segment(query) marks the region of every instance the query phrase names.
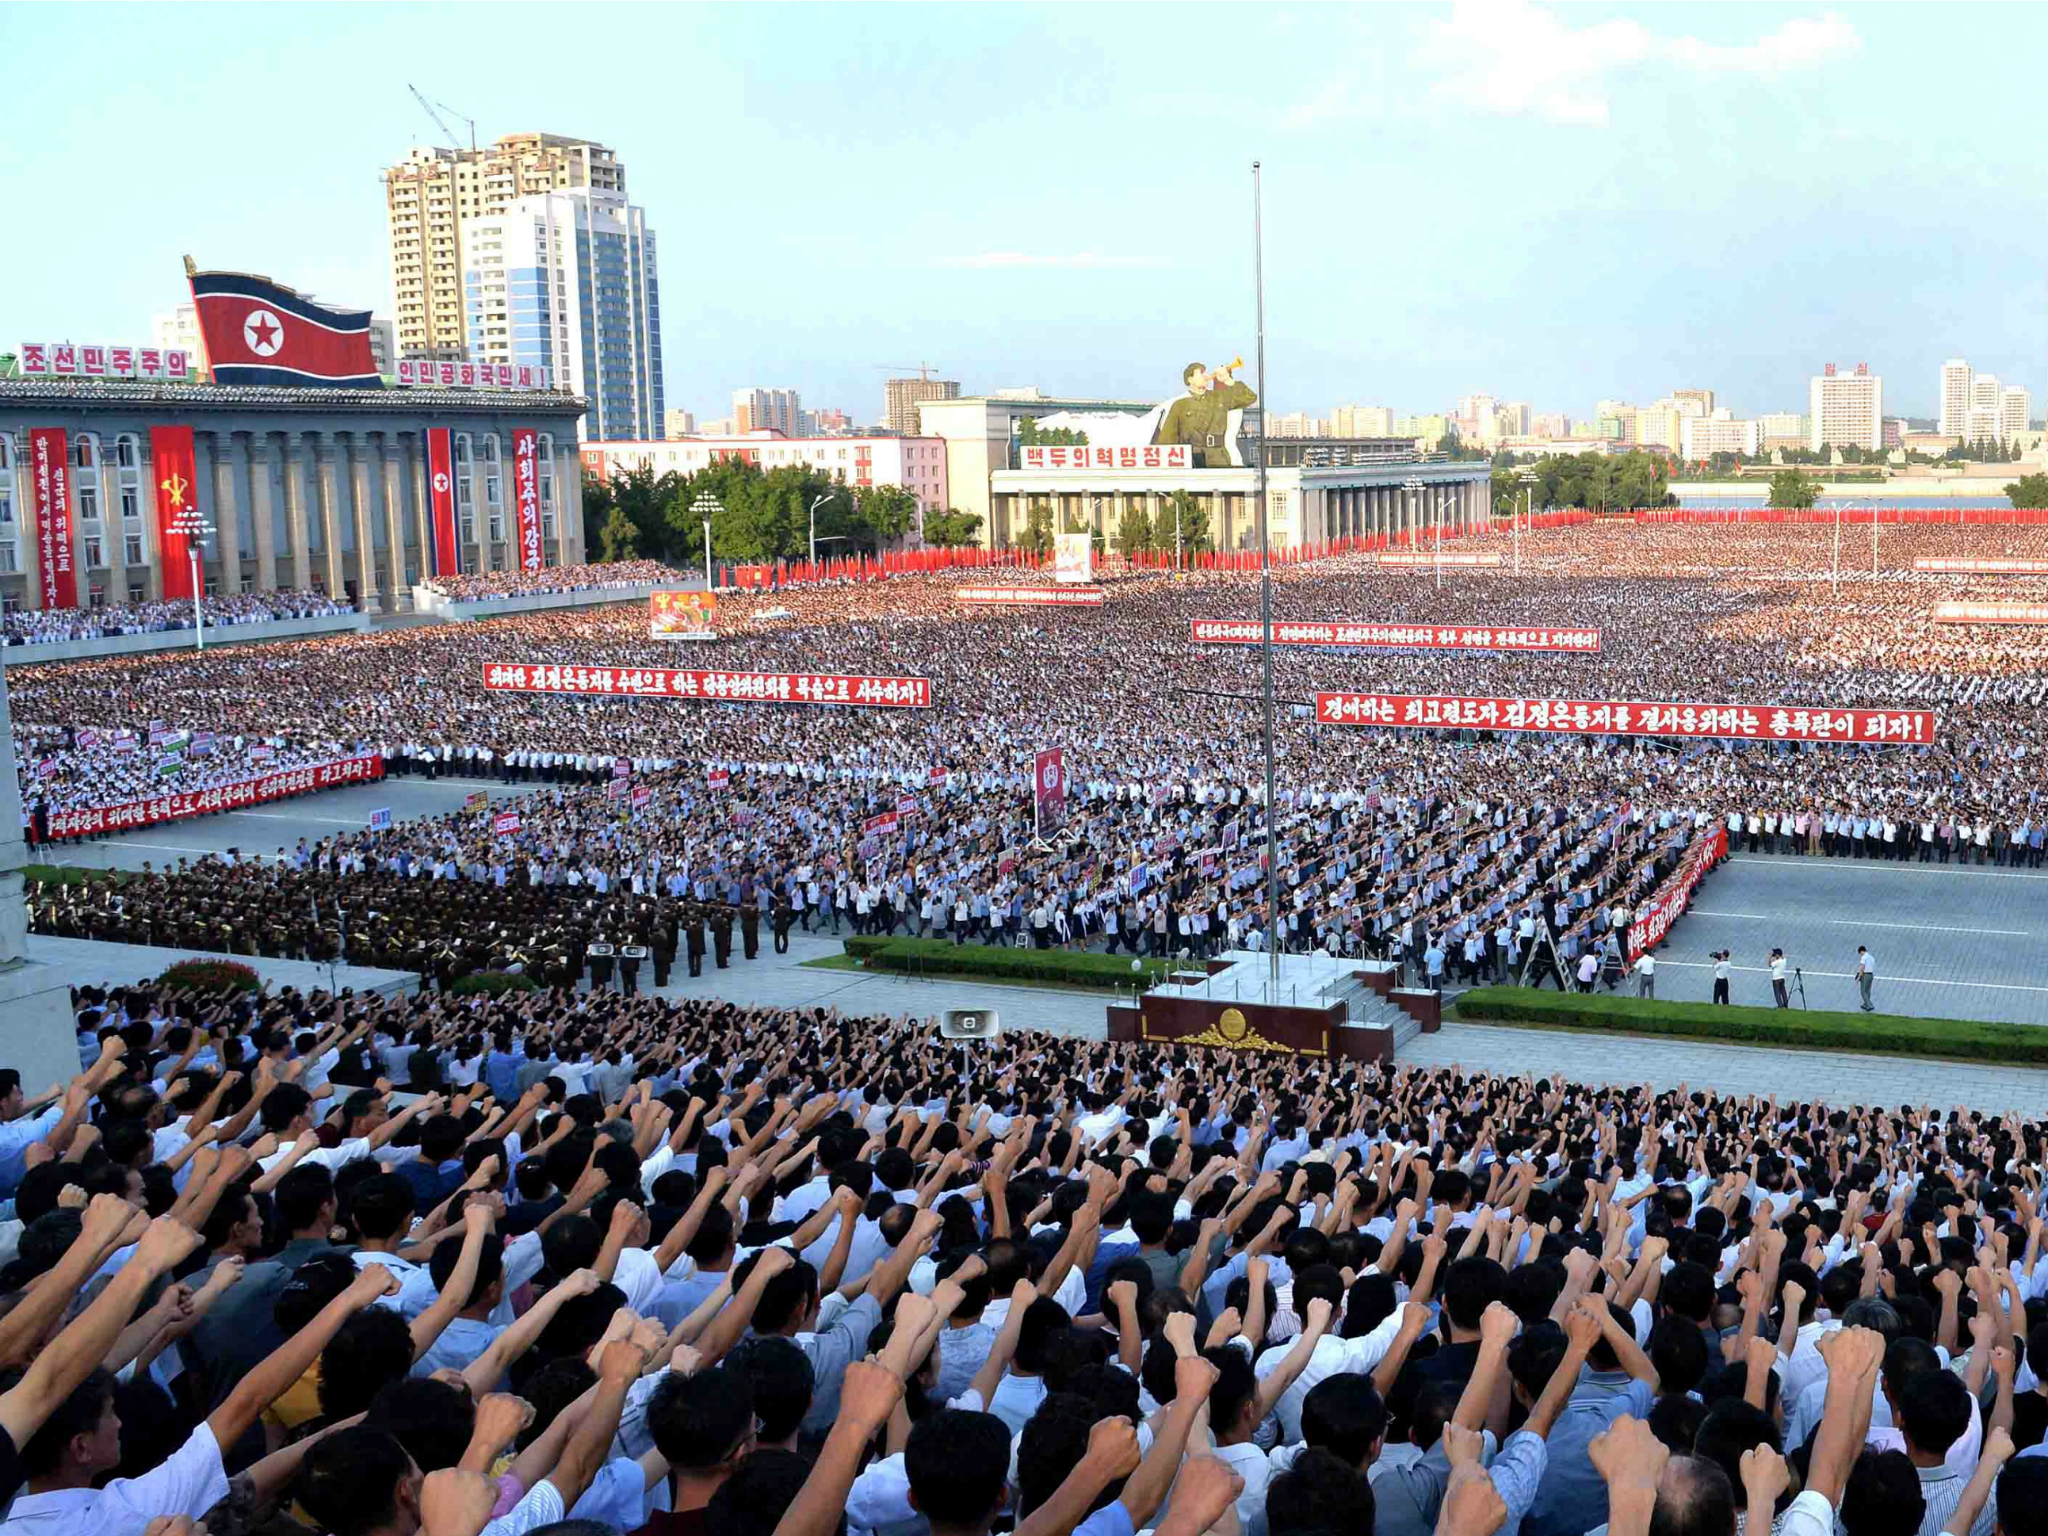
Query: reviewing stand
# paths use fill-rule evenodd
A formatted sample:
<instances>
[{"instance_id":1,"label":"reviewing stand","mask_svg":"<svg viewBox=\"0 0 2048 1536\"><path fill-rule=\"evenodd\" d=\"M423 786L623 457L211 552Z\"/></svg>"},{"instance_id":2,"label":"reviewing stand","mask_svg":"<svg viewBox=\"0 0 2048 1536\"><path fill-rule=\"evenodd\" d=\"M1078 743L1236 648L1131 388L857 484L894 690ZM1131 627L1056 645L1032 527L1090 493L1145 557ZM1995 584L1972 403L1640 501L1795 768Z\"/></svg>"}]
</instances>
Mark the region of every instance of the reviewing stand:
<instances>
[{"instance_id":1,"label":"reviewing stand","mask_svg":"<svg viewBox=\"0 0 2048 1536\"><path fill-rule=\"evenodd\" d=\"M1181 974L1147 993L1134 1004L1112 1005L1107 1011L1107 1037L1113 1041L1189 1045L1252 1052L1294 1054L1391 1065L1397 1047L1418 1033L1437 1031L1441 1000L1436 992L1396 988L1397 971L1391 964L1311 955L1282 955L1277 992L1270 980L1268 955L1238 950L1206 963L1206 974Z\"/></svg>"}]
</instances>

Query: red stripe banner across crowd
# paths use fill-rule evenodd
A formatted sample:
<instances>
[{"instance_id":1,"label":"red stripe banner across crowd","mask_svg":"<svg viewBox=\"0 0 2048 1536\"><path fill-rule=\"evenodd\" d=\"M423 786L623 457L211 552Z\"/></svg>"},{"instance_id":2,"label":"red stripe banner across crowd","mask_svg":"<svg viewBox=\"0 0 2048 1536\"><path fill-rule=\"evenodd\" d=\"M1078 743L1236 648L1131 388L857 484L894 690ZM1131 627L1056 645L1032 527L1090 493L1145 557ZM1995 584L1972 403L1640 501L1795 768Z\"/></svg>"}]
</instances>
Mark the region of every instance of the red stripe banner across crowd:
<instances>
[{"instance_id":1,"label":"red stripe banner across crowd","mask_svg":"<svg viewBox=\"0 0 2048 1536\"><path fill-rule=\"evenodd\" d=\"M855 675L783 674L730 671L502 663L483 664L483 687L488 691L632 697L661 697L714 702L902 708L926 708L931 704L931 684L928 678Z\"/></svg>"},{"instance_id":2,"label":"red stripe banner across crowd","mask_svg":"<svg viewBox=\"0 0 2048 1536\"><path fill-rule=\"evenodd\" d=\"M1600 629L1500 628L1484 626L1438 626L1309 621L1278 621L1273 626L1274 645L1597 653L1601 650ZM1207 644L1258 644L1262 636L1259 621L1191 620L1191 640Z\"/></svg>"},{"instance_id":3,"label":"red stripe banner across crowd","mask_svg":"<svg viewBox=\"0 0 2048 1536\"><path fill-rule=\"evenodd\" d=\"M1934 623L1944 625L2048 625L2048 603L1954 602L1945 602L1934 605L1931 616Z\"/></svg>"},{"instance_id":4,"label":"red stripe banner across crowd","mask_svg":"<svg viewBox=\"0 0 2048 1536\"><path fill-rule=\"evenodd\" d=\"M52 840L157 824L231 810L310 791L384 778L384 756L372 753L284 771L200 790L171 793L117 805L88 807L51 813L46 836Z\"/></svg>"},{"instance_id":5,"label":"red stripe banner across crowd","mask_svg":"<svg viewBox=\"0 0 2048 1536\"><path fill-rule=\"evenodd\" d=\"M1631 962L1661 942L1687 907L1694 888L1727 851L1727 826L1720 824L1688 848L1677 876L1640 909L1627 931L1627 954Z\"/></svg>"},{"instance_id":6,"label":"red stripe banner across crowd","mask_svg":"<svg viewBox=\"0 0 2048 1536\"><path fill-rule=\"evenodd\" d=\"M974 586L955 588L955 601L959 603L1002 606L1100 606L1105 600L1105 593L1100 587L986 587Z\"/></svg>"},{"instance_id":7,"label":"red stripe banner across crowd","mask_svg":"<svg viewBox=\"0 0 2048 1536\"><path fill-rule=\"evenodd\" d=\"M1440 553L1433 551L1381 552L1376 557L1377 564L1388 567L1433 567L1440 564L1446 567L1499 567L1503 562L1499 553L1463 552L1450 552Z\"/></svg>"},{"instance_id":8,"label":"red stripe banner across crowd","mask_svg":"<svg viewBox=\"0 0 2048 1536\"><path fill-rule=\"evenodd\" d=\"M1917 572L1929 572L1967 574L2048 574L2048 560L2012 558L1971 558L1919 557L1914 560L1913 569Z\"/></svg>"},{"instance_id":9,"label":"red stripe banner across crowd","mask_svg":"<svg viewBox=\"0 0 2048 1536\"><path fill-rule=\"evenodd\" d=\"M1928 711L1839 709L1808 707L1396 695L1321 691L1315 696L1318 723L1369 727L1463 729L1716 739L1839 742L1913 745L1934 741L1934 715Z\"/></svg>"}]
</instances>

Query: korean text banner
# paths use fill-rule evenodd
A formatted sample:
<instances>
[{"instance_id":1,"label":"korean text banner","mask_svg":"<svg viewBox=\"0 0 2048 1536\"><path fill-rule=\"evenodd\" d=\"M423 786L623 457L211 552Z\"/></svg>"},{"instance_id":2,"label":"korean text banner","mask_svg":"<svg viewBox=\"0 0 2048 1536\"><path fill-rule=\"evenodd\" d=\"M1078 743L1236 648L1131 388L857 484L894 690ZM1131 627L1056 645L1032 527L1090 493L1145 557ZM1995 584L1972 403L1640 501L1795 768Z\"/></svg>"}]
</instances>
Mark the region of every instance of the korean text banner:
<instances>
[{"instance_id":1,"label":"korean text banner","mask_svg":"<svg viewBox=\"0 0 2048 1536\"><path fill-rule=\"evenodd\" d=\"M1933 623L1944 625L2008 624L2013 625L2048 625L2048 603L1986 602L1943 602L1935 605L1932 611Z\"/></svg>"},{"instance_id":2,"label":"korean text banner","mask_svg":"<svg viewBox=\"0 0 2048 1536\"><path fill-rule=\"evenodd\" d=\"M1032 606L1037 605L1060 606L1099 606L1105 602L1105 591L1099 587L1023 587L1019 586L967 587L955 588L955 603L997 606Z\"/></svg>"},{"instance_id":3,"label":"korean text banner","mask_svg":"<svg viewBox=\"0 0 2048 1536\"><path fill-rule=\"evenodd\" d=\"M544 563L538 493L536 457L537 434L532 428L516 428L512 434L514 476L513 481L521 569L530 572L541 570Z\"/></svg>"},{"instance_id":4,"label":"korean text banner","mask_svg":"<svg viewBox=\"0 0 2048 1536\"><path fill-rule=\"evenodd\" d=\"M1412 625L1280 620L1273 625L1273 644L1278 645L1599 653L1601 631L1596 628L1514 628L1479 625ZM1259 621L1199 619L1191 621L1191 640L1207 644L1258 644L1262 636Z\"/></svg>"},{"instance_id":5,"label":"korean text banner","mask_svg":"<svg viewBox=\"0 0 2048 1536\"><path fill-rule=\"evenodd\" d=\"M1838 742L1909 745L1932 744L1935 734L1934 715L1928 711L1840 709L1832 707L1594 701L1320 692L1316 696L1316 720L1323 724L1389 728L1439 728L1721 739Z\"/></svg>"},{"instance_id":6,"label":"korean text banner","mask_svg":"<svg viewBox=\"0 0 2048 1536\"><path fill-rule=\"evenodd\" d=\"M347 783L380 780L384 775L383 755L374 753L274 773L199 790L173 793L117 805L91 807L55 812L49 816L47 837L56 839L150 825L228 810Z\"/></svg>"},{"instance_id":7,"label":"korean text banner","mask_svg":"<svg viewBox=\"0 0 2048 1536\"><path fill-rule=\"evenodd\" d=\"M483 664L483 687L489 691L683 699L708 702L796 705L833 705L886 708L926 708L931 704L931 683L927 678L828 674L796 674L498 662Z\"/></svg>"},{"instance_id":8,"label":"korean text banner","mask_svg":"<svg viewBox=\"0 0 2048 1536\"><path fill-rule=\"evenodd\" d=\"M1919 557L1912 562L1915 572L1971 574L1976 573L1999 574L2048 574L2048 560L1998 557L1979 558Z\"/></svg>"},{"instance_id":9,"label":"korean text banner","mask_svg":"<svg viewBox=\"0 0 2048 1536\"><path fill-rule=\"evenodd\" d=\"M29 470L32 485L33 533L43 609L75 609L80 602L74 562L67 431L61 428L31 429Z\"/></svg>"},{"instance_id":10,"label":"korean text banner","mask_svg":"<svg viewBox=\"0 0 2048 1536\"><path fill-rule=\"evenodd\" d=\"M1389 567L1498 567L1503 563L1500 554L1476 552L1442 552L1428 551L1380 552L1375 559L1379 565Z\"/></svg>"}]
</instances>

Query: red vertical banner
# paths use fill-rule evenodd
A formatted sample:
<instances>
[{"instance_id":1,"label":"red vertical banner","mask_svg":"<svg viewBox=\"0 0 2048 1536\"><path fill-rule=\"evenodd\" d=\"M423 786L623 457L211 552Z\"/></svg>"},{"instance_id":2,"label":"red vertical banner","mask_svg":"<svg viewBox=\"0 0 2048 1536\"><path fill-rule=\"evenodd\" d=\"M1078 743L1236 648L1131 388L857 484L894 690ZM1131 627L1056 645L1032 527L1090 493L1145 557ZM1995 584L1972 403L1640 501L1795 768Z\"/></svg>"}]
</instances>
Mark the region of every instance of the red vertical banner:
<instances>
[{"instance_id":1,"label":"red vertical banner","mask_svg":"<svg viewBox=\"0 0 2048 1536\"><path fill-rule=\"evenodd\" d=\"M454 575L460 572L453 476L451 432L449 428L434 428L426 432L432 572L436 575Z\"/></svg>"},{"instance_id":2,"label":"red vertical banner","mask_svg":"<svg viewBox=\"0 0 2048 1536\"><path fill-rule=\"evenodd\" d=\"M512 432L514 477L513 484L517 520L520 569L531 572L540 570L544 563L538 502L536 451L537 435L532 428L517 428Z\"/></svg>"},{"instance_id":3,"label":"red vertical banner","mask_svg":"<svg viewBox=\"0 0 2048 1536\"><path fill-rule=\"evenodd\" d=\"M1036 834L1042 838L1057 832L1064 825L1066 818L1067 785L1063 760L1063 749L1045 749L1036 753L1034 765L1034 797Z\"/></svg>"},{"instance_id":4,"label":"red vertical banner","mask_svg":"<svg viewBox=\"0 0 2048 1536\"><path fill-rule=\"evenodd\" d=\"M41 602L43 609L69 609L79 607L78 587L74 565L67 431L60 428L37 428L30 431L30 469Z\"/></svg>"},{"instance_id":5,"label":"red vertical banner","mask_svg":"<svg viewBox=\"0 0 2048 1536\"><path fill-rule=\"evenodd\" d=\"M155 491L163 599L189 601L194 597L189 538L184 525L197 517L196 464L193 429L188 426L166 426L151 428L151 453Z\"/></svg>"}]
</instances>

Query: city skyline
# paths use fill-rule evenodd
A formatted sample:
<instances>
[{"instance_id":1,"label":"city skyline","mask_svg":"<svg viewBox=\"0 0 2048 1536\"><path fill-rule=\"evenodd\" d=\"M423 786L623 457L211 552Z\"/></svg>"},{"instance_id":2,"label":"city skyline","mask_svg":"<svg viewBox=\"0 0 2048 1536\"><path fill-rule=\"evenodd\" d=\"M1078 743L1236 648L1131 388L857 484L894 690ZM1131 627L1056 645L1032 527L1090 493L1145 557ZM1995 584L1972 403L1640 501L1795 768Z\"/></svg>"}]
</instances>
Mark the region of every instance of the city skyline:
<instances>
[{"instance_id":1,"label":"city skyline","mask_svg":"<svg viewBox=\"0 0 2048 1536\"><path fill-rule=\"evenodd\" d=\"M1070 396L1166 398L1185 363L1251 350L1249 161L1265 161L1269 394L1275 411L1321 414L1346 401L1437 413L1474 388L1574 416L1602 397L1651 401L1683 384L1714 388L1739 416L1798 409L1822 360L1867 361L1895 415L1938 416L1941 364L1953 357L2043 398L2048 380L2048 270L2032 241L2048 201L2031 172L2025 64L2048 27L2031 9L1950 6L1931 30L1910 10L1760 6L1690 10L1502 4L1256 11L1226 39L1158 35L1138 9L1097 8L1086 38L1050 27L1034 7L979 7L912 39L852 8L817 9L795 28L778 11L577 9L578 26L631 25L630 61L532 89L529 29L489 26L490 9L237 8L237 25L197 33L174 7L127 11L122 51L91 44L100 13L20 6L1 32L23 59L94 56L102 113L56 71L27 71L16 100L41 131L17 158L30 179L135 163L133 121L149 121L152 173L74 207L45 240L13 242L1 264L21 337L139 336L182 297L176 258L266 273L326 300L392 312L386 211L379 170L443 140L406 85L475 118L478 143L525 131L588 137L632 165L632 200L663 231L665 399L709 419L739 390L768 380L878 422L891 359L930 358L969 395L1031 383ZM702 146L749 122L748 177L704 179ZM1973 113L1950 114L1924 83L1968 74ZM1200 155L1160 155L1163 122L1195 124ZM311 73L276 66L309 48L352 67ZM900 195L876 197L875 168L916 168ZM883 86L915 96L916 112L875 111ZM1005 78L1043 86L996 115ZM433 79L422 60L459 57L462 79ZM182 111L193 100L233 101L229 113ZM666 84L685 59L688 90Z\"/></svg>"}]
</instances>

